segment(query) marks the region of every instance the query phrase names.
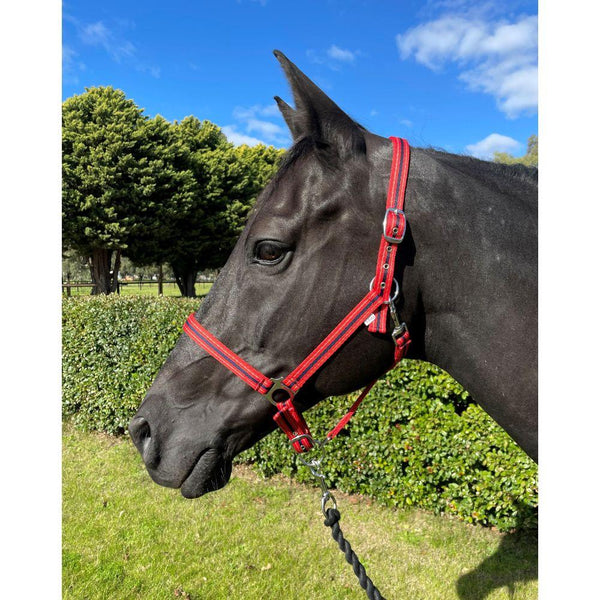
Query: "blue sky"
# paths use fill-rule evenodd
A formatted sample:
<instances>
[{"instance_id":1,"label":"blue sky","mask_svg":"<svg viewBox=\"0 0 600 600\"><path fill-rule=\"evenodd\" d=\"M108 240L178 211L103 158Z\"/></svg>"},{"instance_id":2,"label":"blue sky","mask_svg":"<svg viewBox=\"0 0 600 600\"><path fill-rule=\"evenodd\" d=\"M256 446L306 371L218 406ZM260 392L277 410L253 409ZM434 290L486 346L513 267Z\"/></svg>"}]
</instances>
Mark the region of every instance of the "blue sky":
<instances>
[{"instance_id":1,"label":"blue sky","mask_svg":"<svg viewBox=\"0 0 600 600\"><path fill-rule=\"evenodd\" d=\"M286 148L291 141L272 98L276 94L291 102L291 93L272 51L279 48L356 120L376 134L405 136L413 145L440 147L452 152L467 153L486 158L496 150L524 154L527 138L537 131L537 3L528 1L474 2L463 0L395 1L322 0L318 1L247 0L140 2L106 0L101 3L64 1L63 6L63 99L83 92L86 86L109 85L121 89L150 115L160 114L171 121L191 114L217 123L234 143L269 143Z\"/></svg>"}]
</instances>

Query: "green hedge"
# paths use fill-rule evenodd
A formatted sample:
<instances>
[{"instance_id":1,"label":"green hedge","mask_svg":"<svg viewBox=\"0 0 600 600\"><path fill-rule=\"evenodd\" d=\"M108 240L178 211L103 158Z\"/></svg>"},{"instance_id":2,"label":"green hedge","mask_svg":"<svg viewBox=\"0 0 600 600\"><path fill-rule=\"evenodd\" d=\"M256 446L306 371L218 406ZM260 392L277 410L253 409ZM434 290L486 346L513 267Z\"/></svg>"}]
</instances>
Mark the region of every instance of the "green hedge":
<instances>
[{"instance_id":1,"label":"green hedge","mask_svg":"<svg viewBox=\"0 0 600 600\"><path fill-rule=\"evenodd\" d=\"M537 467L493 421L472 402L466 391L443 371L427 363L405 361L376 385L347 429L328 446L326 469L328 479L344 492L365 494L391 506L413 505L438 513L452 514L468 522L494 526L501 530L536 527L537 523ZM180 333L183 321L200 301L169 298L122 298L114 297L66 298L63 303L63 412L80 428L121 434ZM300 468L283 434L275 432L239 457L238 461L252 462L266 477L276 473L293 474L301 481L311 481L306 468ZM355 394L348 397L328 399L306 414L315 436L323 435L349 406Z\"/></svg>"},{"instance_id":2,"label":"green hedge","mask_svg":"<svg viewBox=\"0 0 600 600\"><path fill-rule=\"evenodd\" d=\"M137 409L160 367L180 335L183 322L189 313L197 309L200 301L196 299L153 297L121 297L114 295L63 299L63 361L62 365L63 417L70 417L76 426L85 430L97 430L118 435L126 431L130 419Z\"/></svg>"}]
</instances>

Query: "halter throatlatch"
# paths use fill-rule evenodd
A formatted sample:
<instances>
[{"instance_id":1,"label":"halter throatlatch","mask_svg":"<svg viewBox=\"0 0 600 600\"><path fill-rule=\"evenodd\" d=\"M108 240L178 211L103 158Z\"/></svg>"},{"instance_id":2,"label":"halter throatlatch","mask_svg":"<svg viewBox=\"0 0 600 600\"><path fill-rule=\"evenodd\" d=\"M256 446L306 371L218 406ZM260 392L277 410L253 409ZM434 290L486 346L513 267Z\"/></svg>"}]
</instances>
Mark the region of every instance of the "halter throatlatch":
<instances>
[{"instance_id":1,"label":"halter throatlatch","mask_svg":"<svg viewBox=\"0 0 600 600\"><path fill-rule=\"evenodd\" d=\"M303 417L296 409L293 402L295 396L305 383L323 366L356 331L364 323L370 332L386 333L388 329L387 317L389 312L393 326L391 334L395 345L393 367L406 355L410 340L406 324L401 322L395 308L395 301L399 291L399 284L394 278L394 269L397 250L405 235L406 221L403 209L410 158L410 150L408 142L402 138L390 137L394 148L382 234L376 266L376 271L368 292L331 332L290 374L283 378L270 378L253 367L221 342L198 322L192 313L182 328L191 339L258 393L265 395L277 410L273 418L290 440L296 452L303 453L314 447L315 442ZM333 439L346 425L376 381L372 381L361 393L348 412L327 435L325 441Z\"/></svg>"}]
</instances>

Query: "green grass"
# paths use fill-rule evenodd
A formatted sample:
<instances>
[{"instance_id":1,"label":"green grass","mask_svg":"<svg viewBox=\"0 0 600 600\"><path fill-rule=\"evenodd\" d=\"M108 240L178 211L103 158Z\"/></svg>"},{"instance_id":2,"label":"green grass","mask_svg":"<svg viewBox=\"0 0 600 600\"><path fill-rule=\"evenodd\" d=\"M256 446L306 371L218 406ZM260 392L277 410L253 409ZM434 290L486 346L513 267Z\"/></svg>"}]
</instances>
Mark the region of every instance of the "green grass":
<instances>
[{"instance_id":1,"label":"green grass","mask_svg":"<svg viewBox=\"0 0 600 600\"><path fill-rule=\"evenodd\" d=\"M120 285L120 296L158 296L158 283L151 283L140 285L135 282L129 282ZM163 296L172 297L180 297L181 295L178 286L174 283L163 283ZM89 296L91 291L92 285L84 287L71 288L71 296ZM213 283L196 283L195 289L198 296L202 296L207 294ZM63 290L63 296L66 296L66 291Z\"/></svg>"},{"instance_id":2,"label":"green grass","mask_svg":"<svg viewBox=\"0 0 600 600\"><path fill-rule=\"evenodd\" d=\"M224 489L192 501L182 498L178 491L162 488L150 481L139 456L128 439L80 432L66 425L63 440L63 599L112 600L183 598L188 600L209 599L365 599L353 572L322 522L318 491L280 476L265 481L246 466L235 466L231 482ZM531 533L504 534L420 511L387 509L361 497L336 494L342 516L341 527L377 586L388 599L537 599L537 538Z\"/></svg>"}]
</instances>

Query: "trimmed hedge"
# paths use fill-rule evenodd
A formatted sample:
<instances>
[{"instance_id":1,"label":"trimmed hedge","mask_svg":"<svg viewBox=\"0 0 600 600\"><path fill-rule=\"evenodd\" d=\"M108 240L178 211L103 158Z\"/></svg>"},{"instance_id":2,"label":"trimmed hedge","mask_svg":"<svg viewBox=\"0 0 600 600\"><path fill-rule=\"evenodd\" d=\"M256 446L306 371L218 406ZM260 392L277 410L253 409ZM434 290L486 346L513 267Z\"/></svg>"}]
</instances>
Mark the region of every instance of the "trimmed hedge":
<instances>
[{"instance_id":1,"label":"trimmed hedge","mask_svg":"<svg viewBox=\"0 0 600 600\"><path fill-rule=\"evenodd\" d=\"M414 505L437 513L452 514L468 522L494 526L501 530L537 527L537 467L495 422L473 403L466 391L448 375L433 365L416 361L404 361L374 387L358 414L338 438L328 445L325 469L328 477L341 491L364 494L392 506ZM184 318L198 306L198 300L167 298L126 298L110 296L64 299L63 304L63 414L83 429L122 433L180 333ZM239 462L252 462L265 477L280 473L296 476L300 481L313 482L307 469L300 467L283 433L275 432L238 457ZM308 412L307 419L315 436L323 435L352 402L353 396L329 399Z\"/></svg>"},{"instance_id":2,"label":"trimmed hedge","mask_svg":"<svg viewBox=\"0 0 600 600\"><path fill-rule=\"evenodd\" d=\"M63 299L62 331L63 343L62 382L63 417L70 417L75 426L85 430L98 430L113 434L123 434L127 429L129 421L139 406L155 376L181 333L182 324L189 313L196 310L199 304L199 299L173 299L161 297L122 297L113 295L70 298Z\"/></svg>"}]
</instances>

